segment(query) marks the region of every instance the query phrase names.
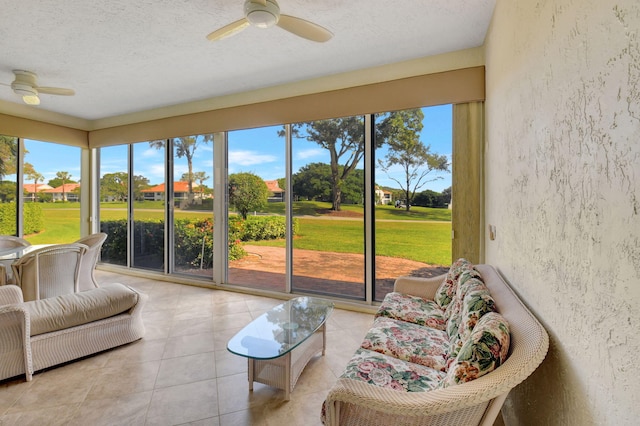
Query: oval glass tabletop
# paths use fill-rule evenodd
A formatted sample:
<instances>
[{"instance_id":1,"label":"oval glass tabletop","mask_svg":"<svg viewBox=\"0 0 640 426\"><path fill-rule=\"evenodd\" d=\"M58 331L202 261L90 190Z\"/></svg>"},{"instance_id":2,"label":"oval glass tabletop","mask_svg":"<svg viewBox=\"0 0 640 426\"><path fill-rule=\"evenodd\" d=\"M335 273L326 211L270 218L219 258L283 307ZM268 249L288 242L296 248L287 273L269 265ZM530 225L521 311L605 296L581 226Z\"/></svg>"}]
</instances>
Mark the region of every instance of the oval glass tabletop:
<instances>
[{"instance_id":1,"label":"oval glass tabletop","mask_svg":"<svg viewBox=\"0 0 640 426\"><path fill-rule=\"evenodd\" d=\"M234 354L254 359L273 359L284 355L299 345L316 332L325 322L333 310L333 303L324 299L312 297L297 297L275 307L261 315L246 326L230 339L227 345L227 349Z\"/></svg>"}]
</instances>

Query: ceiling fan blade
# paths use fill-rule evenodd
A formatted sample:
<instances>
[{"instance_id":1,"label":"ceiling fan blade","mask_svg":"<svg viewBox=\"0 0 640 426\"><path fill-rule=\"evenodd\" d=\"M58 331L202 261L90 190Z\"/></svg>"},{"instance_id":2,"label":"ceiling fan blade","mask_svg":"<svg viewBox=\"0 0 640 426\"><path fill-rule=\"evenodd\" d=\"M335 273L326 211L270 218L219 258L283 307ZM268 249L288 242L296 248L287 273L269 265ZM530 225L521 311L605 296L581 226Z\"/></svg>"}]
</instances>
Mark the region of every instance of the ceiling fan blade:
<instances>
[{"instance_id":1,"label":"ceiling fan blade","mask_svg":"<svg viewBox=\"0 0 640 426\"><path fill-rule=\"evenodd\" d=\"M223 39L231 36L243 30L250 25L249 21L245 17L239 20L225 26L211 33L206 38L211 41L215 41Z\"/></svg>"},{"instance_id":2,"label":"ceiling fan blade","mask_svg":"<svg viewBox=\"0 0 640 426\"><path fill-rule=\"evenodd\" d=\"M287 15L280 15L277 25L287 31L299 36L315 42L325 42L331 39L333 35L330 31L319 25L303 19Z\"/></svg>"},{"instance_id":3,"label":"ceiling fan blade","mask_svg":"<svg viewBox=\"0 0 640 426\"><path fill-rule=\"evenodd\" d=\"M55 95L70 96L71 96L75 95L75 91L71 89L52 87L35 87L36 90L40 93Z\"/></svg>"}]
</instances>

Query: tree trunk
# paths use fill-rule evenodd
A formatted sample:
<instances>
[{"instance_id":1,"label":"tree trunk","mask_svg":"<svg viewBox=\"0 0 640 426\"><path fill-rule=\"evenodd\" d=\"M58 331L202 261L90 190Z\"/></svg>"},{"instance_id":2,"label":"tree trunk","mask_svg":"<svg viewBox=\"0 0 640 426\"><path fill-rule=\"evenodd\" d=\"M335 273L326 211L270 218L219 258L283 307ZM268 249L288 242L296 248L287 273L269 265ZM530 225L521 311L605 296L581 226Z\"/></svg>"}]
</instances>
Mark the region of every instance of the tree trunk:
<instances>
[{"instance_id":1,"label":"tree trunk","mask_svg":"<svg viewBox=\"0 0 640 426\"><path fill-rule=\"evenodd\" d=\"M333 192L332 209L334 211L340 211L341 209L341 201L340 203L341 197L341 190L339 187L335 187Z\"/></svg>"}]
</instances>

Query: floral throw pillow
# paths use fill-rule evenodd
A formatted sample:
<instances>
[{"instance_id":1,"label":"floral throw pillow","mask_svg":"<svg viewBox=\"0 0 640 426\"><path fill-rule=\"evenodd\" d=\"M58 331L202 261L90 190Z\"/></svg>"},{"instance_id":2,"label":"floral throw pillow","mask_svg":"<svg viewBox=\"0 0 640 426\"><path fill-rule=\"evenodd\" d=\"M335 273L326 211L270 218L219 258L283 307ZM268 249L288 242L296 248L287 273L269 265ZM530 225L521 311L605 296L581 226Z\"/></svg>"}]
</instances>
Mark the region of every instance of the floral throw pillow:
<instances>
[{"instance_id":1,"label":"floral throw pillow","mask_svg":"<svg viewBox=\"0 0 640 426\"><path fill-rule=\"evenodd\" d=\"M479 320L470 337L463 345L454 361L450 366L447 375L439 387L445 387L470 381L480 377L496 369L507 359L510 342L510 333L507 321L497 312L492 312L486 314Z\"/></svg>"},{"instance_id":2,"label":"floral throw pillow","mask_svg":"<svg viewBox=\"0 0 640 426\"><path fill-rule=\"evenodd\" d=\"M483 290L487 290L486 286L482 280L474 276L474 273L464 273L461 277L462 283L458 285L455 297L451 304L447 308L444 315L447 321L446 330L449 335L451 341L458 332L463 309L463 302L467 294L472 291Z\"/></svg>"},{"instance_id":3,"label":"floral throw pillow","mask_svg":"<svg viewBox=\"0 0 640 426\"><path fill-rule=\"evenodd\" d=\"M478 321L487 313L496 311L494 300L490 295L488 289L475 289L468 292L465 297L462 304L462 311L459 320L457 331L450 335L450 351L449 358L451 363L456 356L463 345L468 340Z\"/></svg>"},{"instance_id":4,"label":"floral throw pillow","mask_svg":"<svg viewBox=\"0 0 640 426\"><path fill-rule=\"evenodd\" d=\"M443 282L439 287L436 292L434 299L439 306L444 310L454 298L458 284L458 280L461 274L466 271L473 268L473 265L467 260L461 257L452 264Z\"/></svg>"}]
</instances>

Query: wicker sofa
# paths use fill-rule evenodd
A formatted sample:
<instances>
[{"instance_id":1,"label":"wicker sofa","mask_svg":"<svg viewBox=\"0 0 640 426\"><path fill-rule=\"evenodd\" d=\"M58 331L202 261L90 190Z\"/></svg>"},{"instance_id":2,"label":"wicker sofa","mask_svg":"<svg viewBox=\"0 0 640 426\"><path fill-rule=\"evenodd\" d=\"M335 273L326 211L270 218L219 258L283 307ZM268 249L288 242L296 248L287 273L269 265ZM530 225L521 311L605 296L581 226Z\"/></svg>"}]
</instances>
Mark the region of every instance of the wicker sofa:
<instances>
[{"instance_id":1,"label":"wicker sofa","mask_svg":"<svg viewBox=\"0 0 640 426\"><path fill-rule=\"evenodd\" d=\"M447 275L431 278L402 277L396 280L394 291L386 296L367 335L328 395L322 407L322 422L328 425L492 425L509 391L528 377L544 359L548 348L548 334L492 266L486 265L473 265L461 258L453 264Z\"/></svg>"},{"instance_id":2,"label":"wicker sofa","mask_svg":"<svg viewBox=\"0 0 640 426\"><path fill-rule=\"evenodd\" d=\"M24 302L20 288L14 285L0 286L0 380L26 374L26 380L30 381L34 372L137 340L143 337L145 330L141 315L147 296L121 284L111 284L96 289L44 299Z\"/></svg>"}]
</instances>

